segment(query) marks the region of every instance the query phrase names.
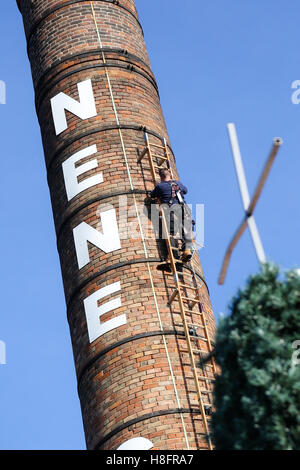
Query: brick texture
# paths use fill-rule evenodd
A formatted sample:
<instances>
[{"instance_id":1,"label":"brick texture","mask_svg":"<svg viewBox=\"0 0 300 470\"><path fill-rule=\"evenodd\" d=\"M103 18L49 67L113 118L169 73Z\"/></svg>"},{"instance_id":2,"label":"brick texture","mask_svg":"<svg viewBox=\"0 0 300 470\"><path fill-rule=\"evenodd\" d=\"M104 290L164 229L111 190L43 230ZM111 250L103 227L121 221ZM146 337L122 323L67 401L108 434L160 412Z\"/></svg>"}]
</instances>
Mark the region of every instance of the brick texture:
<instances>
[{"instance_id":1,"label":"brick texture","mask_svg":"<svg viewBox=\"0 0 300 470\"><path fill-rule=\"evenodd\" d=\"M151 68L134 0L121 0L117 2L98 0L93 1L97 23L101 35L109 75L118 113L134 189L138 191L135 197L149 235L145 241L148 263L138 226L134 203L113 108L91 8L91 1L31 0L18 0L18 5L23 17L36 98L36 109L41 129L59 251L75 363L78 380L78 388L88 449L115 449L129 438L140 436L150 439L156 449L186 449L181 417L178 407L149 274L150 269L167 346L179 396L190 447L195 449L207 446L201 435L203 427L191 381L191 369L188 359L179 351L184 345L177 303L168 306L168 298L172 290L173 278L156 269L161 257L161 247L155 238L144 203L146 192L153 188L149 166L146 160L138 163L138 151L144 148L143 126L147 126L152 143L161 144L157 136L167 137L173 168L177 177L176 165L161 108L158 90ZM99 211L112 206L117 210L122 249L106 254L93 245L89 245L90 263L78 270L72 229L83 221L100 230ZM83 302L87 296L116 281L120 281L122 289L122 306L101 318L102 322L126 312L127 324L108 332L90 345ZM67 111L68 129L56 137L49 100L61 91L78 100L77 83L91 78L98 113L96 117L82 120ZM79 180L96 174L101 170L105 182L85 190L68 202L63 178L62 163L74 153L93 144L97 145L98 153L85 160L97 159L99 167L81 176ZM211 336L215 333L215 322L200 262L197 254L195 265L201 288L202 303ZM126 219L119 216L126 201L131 208ZM137 230L136 238L121 237L129 230Z\"/></svg>"}]
</instances>

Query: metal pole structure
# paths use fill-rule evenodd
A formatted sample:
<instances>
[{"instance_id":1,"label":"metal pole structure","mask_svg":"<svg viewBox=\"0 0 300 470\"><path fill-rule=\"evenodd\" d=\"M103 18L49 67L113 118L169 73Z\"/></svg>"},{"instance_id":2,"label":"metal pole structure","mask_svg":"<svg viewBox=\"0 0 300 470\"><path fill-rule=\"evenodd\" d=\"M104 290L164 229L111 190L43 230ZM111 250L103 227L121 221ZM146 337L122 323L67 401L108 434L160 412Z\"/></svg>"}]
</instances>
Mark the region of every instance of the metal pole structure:
<instances>
[{"instance_id":1,"label":"metal pole structure","mask_svg":"<svg viewBox=\"0 0 300 470\"><path fill-rule=\"evenodd\" d=\"M234 249L246 228L248 225L259 264L260 263L266 263L266 257L254 217L253 213L259 198L280 146L282 145L282 138L276 138L274 139L272 148L251 201L249 193L246 179L239 145L235 125L232 123L228 123L227 127L232 150L233 157L244 210L245 212L245 216L238 228L227 249L223 262L218 282L222 284L224 283L231 255Z\"/></svg>"},{"instance_id":2,"label":"metal pole structure","mask_svg":"<svg viewBox=\"0 0 300 470\"><path fill-rule=\"evenodd\" d=\"M235 126L233 123L229 123L227 127L231 144L232 152L238 181L243 205L245 212L248 213L250 206L250 197L246 180L240 149ZM254 246L259 263L266 263L266 258L260 237L258 231L255 220L253 215L248 215L247 220L248 226L250 230Z\"/></svg>"}]
</instances>

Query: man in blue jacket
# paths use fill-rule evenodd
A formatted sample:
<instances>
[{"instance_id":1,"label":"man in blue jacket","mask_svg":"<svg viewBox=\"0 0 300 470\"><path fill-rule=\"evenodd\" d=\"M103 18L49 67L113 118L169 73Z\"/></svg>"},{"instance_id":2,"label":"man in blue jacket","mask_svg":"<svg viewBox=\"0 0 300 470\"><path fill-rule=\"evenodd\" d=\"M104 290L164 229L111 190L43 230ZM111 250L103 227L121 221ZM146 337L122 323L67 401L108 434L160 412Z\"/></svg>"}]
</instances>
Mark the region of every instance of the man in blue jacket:
<instances>
[{"instance_id":1,"label":"man in blue jacket","mask_svg":"<svg viewBox=\"0 0 300 470\"><path fill-rule=\"evenodd\" d=\"M165 214L170 235L174 235L177 228L181 234L181 238L183 243L182 250L183 248L182 262L188 262L192 257L192 250L193 246L192 237L192 220L190 211L188 207L185 203L184 196L188 192L186 187L181 182L176 180L172 180L170 171L167 169L161 169L159 173L161 181L154 189L151 193L151 198L155 198L159 199Z\"/></svg>"}]
</instances>

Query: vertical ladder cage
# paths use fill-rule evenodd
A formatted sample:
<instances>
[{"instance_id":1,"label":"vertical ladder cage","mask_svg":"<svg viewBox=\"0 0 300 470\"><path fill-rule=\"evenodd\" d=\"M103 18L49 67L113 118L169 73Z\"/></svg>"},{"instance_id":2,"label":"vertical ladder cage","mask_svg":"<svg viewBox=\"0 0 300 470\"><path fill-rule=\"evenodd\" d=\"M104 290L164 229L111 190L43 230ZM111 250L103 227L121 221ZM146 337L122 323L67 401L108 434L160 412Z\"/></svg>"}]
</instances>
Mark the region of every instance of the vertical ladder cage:
<instances>
[{"instance_id":1,"label":"vertical ladder cage","mask_svg":"<svg viewBox=\"0 0 300 470\"><path fill-rule=\"evenodd\" d=\"M164 211L160 207L159 214L162 225L162 229L167 247L168 259L171 269L171 273L164 273L168 276L173 277L172 293L169 298L169 306L173 308L173 303L177 301L178 309L173 310L173 314L179 317L176 327L183 329L183 336L178 336L178 340L185 343L185 348L179 349L182 362L192 368L192 376L185 375L186 381L193 381L195 387L187 392L196 393L196 402L200 409L204 432L200 433L205 436L209 450L213 450L210 434L208 417L212 414L213 405L212 398L213 384L217 371L205 313L202 307L200 292L204 282L200 283L196 275L192 259L189 264L190 272L182 268L182 264L178 262L178 243L181 239L169 234L168 228ZM162 138L162 145L151 143L147 131L144 131L145 147L139 154L138 163L141 163L144 157L148 157L153 185L157 185L157 174L160 169L167 168L174 177L166 139ZM188 358L188 363L184 362Z\"/></svg>"}]
</instances>

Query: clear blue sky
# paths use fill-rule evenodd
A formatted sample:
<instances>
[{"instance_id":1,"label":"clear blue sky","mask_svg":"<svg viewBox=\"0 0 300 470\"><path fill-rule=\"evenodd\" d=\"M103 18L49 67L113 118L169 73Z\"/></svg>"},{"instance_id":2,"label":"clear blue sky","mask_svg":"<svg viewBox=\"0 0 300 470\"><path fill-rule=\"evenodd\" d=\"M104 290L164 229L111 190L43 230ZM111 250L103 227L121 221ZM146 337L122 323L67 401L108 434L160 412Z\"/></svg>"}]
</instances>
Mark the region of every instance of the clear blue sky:
<instances>
[{"instance_id":1,"label":"clear blue sky","mask_svg":"<svg viewBox=\"0 0 300 470\"><path fill-rule=\"evenodd\" d=\"M200 253L216 314L227 311L228 302L250 273L259 269L248 232L244 235L233 256L225 286L217 286L217 279L225 249L242 216L241 204L225 124L231 120L236 123L250 191L254 189L274 136L282 136L284 142L257 208L256 220L268 258L286 268L299 265L299 188L300 160L299 155L300 107L291 103L291 83L300 78L299 61L299 22L300 6L298 0L205 0L136 0L153 69L158 81L163 109L182 180L190 189L189 203L205 203L205 248ZM6 0L1 3L0 30L0 47L1 55L0 78L7 83L7 105L0 105L1 139L1 297L0 338L7 343L7 366L0 365L0 449L84 449L85 445L61 277L39 128L34 107L33 90L21 17L13 0Z\"/></svg>"}]
</instances>

